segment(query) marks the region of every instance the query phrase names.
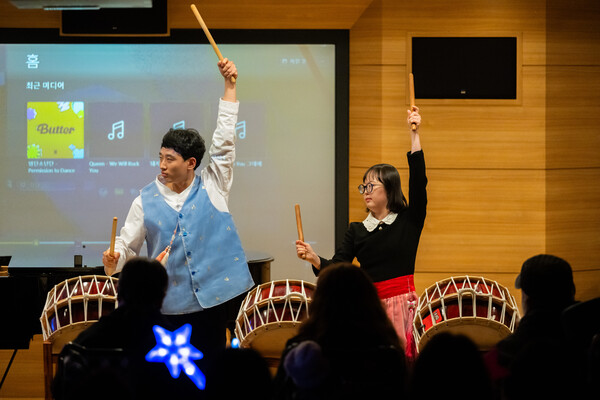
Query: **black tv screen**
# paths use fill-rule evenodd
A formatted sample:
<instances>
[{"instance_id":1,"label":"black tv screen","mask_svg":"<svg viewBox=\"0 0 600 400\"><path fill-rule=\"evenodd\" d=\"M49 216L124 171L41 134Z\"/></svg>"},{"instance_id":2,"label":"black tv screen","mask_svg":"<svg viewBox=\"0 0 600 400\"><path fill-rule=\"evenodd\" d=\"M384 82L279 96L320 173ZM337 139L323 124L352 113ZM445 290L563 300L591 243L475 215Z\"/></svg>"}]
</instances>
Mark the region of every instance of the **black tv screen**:
<instances>
[{"instance_id":1,"label":"black tv screen","mask_svg":"<svg viewBox=\"0 0 600 400\"><path fill-rule=\"evenodd\" d=\"M516 99L517 93L517 37L412 37L412 70L415 82L415 97L422 99Z\"/></svg>"}]
</instances>

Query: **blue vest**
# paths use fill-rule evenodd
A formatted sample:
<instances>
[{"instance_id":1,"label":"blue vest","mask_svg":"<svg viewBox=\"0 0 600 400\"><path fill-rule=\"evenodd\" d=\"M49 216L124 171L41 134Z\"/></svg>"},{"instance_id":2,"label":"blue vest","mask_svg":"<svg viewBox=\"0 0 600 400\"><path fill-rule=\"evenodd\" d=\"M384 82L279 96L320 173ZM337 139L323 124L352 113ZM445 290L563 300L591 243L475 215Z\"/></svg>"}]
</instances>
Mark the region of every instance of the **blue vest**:
<instances>
[{"instance_id":1,"label":"blue vest","mask_svg":"<svg viewBox=\"0 0 600 400\"><path fill-rule=\"evenodd\" d=\"M249 290L254 284L248 268L245 255L231 214L217 210L211 202L203 185L197 175L189 195L179 213L166 203L154 181L141 190L141 196L144 214L144 223L147 231L146 238L149 256L155 259L169 243L179 221L179 226L166 267L169 278L169 286L163 303L162 312L166 314L179 314L196 312L225 302Z\"/></svg>"}]
</instances>

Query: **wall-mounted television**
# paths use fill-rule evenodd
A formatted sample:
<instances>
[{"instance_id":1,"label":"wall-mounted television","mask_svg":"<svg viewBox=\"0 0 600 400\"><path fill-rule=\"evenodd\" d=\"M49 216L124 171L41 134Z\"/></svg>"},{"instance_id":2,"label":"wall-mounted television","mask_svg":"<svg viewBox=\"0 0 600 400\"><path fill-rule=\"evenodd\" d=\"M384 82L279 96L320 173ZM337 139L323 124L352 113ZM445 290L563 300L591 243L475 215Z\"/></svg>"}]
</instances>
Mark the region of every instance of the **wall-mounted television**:
<instances>
[{"instance_id":1,"label":"wall-mounted television","mask_svg":"<svg viewBox=\"0 0 600 400\"><path fill-rule=\"evenodd\" d=\"M411 55L412 60L411 71L415 77L415 93L417 99L459 99L516 100L518 95L519 57L518 36L494 37L444 37L412 36L411 41L412 50Z\"/></svg>"}]
</instances>

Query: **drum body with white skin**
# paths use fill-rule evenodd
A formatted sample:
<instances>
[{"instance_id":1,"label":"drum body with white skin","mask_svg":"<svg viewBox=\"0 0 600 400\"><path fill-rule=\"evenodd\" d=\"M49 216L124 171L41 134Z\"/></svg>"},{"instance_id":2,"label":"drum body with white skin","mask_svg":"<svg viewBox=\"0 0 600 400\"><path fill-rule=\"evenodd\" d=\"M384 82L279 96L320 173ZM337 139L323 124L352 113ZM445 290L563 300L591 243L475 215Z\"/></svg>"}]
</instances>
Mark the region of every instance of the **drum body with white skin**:
<instances>
[{"instance_id":1,"label":"drum body with white skin","mask_svg":"<svg viewBox=\"0 0 600 400\"><path fill-rule=\"evenodd\" d=\"M235 333L240 342L240 347L252 348L260 353L263 357L278 359L285 347L286 341L296 335L300 323L307 318L309 313L309 307L315 288L314 284L300 280L278 280L262 284L250 291L241 305L236 321Z\"/></svg>"},{"instance_id":2,"label":"drum body with white skin","mask_svg":"<svg viewBox=\"0 0 600 400\"><path fill-rule=\"evenodd\" d=\"M58 284L48 293L44 309L40 318L44 340L52 342L52 351L58 354L64 345L76 338L80 333L102 316L107 315L118 307L117 296L117 289L118 279L106 276L89 275L70 278Z\"/></svg>"},{"instance_id":3,"label":"drum body with white skin","mask_svg":"<svg viewBox=\"0 0 600 400\"><path fill-rule=\"evenodd\" d=\"M421 351L431 337L440 332L448 332L456 334L462 334L470 338L481 351L487 351L513 332L520 317L516 301L507 288L494 281L482 277L461 276L444 279L425 289L419 300L419 305L413 323L414 335L418 350Z\"/></svg>"}]
</instances>

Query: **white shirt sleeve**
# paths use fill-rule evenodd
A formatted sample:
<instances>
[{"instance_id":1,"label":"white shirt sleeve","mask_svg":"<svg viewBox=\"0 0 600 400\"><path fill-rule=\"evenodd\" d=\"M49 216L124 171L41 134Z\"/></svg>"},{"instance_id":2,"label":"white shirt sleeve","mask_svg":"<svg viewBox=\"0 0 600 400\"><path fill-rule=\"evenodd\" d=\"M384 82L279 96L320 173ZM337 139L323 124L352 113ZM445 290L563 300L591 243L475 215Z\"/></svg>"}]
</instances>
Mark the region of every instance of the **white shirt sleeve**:
<instances>
[{"instance_id":1,"label":"white shirt sleeve","mask_svg":"<svg viewBox=\"0 0 600 400\"><path fill-rule=\"evenodd\" d=\"M124 225L121 229L120 234L115 241L115 251L120 253L116 272L120 272L127 260L138 255L139 254L145 240L146 230L144 223L144 212L143 212L141 196L137 196L134 200L131 206Z\"/></svg>"},{"instance_id":2,"label":"white shirt sleeve","mask_svg":"<svg viewBox=\"0 0 600 400\"><path fill-rule=\"evenodd\" d=\"M230 102L220 99L216 129L213 135L212 142L209 152L210 160L208 166L201 171L201 175L202 181L206 188L208 196L215 207L221 211L228 212L228 197L231 189L233 178L233 168L235 160L235 131L239 106L239 102Z\"/></svg>"},{"instance_id":3,"label":"white shirt sleeve","mask_svg":"<svg viewBox=\"0 0 600 400\"><path fill-rule=\"evenodd\" d=\"M233 168L235 160L235 131L239 106L239 102L230 102L220 99L216 129L213 135L212 142L209 152L210 162L201 172L202 183L206 188L208 196L212 203L219 211L228 212L228 198L233 178ZM144 243L146 235L146 229L144 223L144 214L141 196L137 196L131 206L124 225L115 241L115 251L120 253L116 271L120 272L127 260L138 255ZM176 210L180 210L187 197L189 190L178 194L159 184L161 179L157 177L157 185L168 204Z\"/></svg>"}]
</instances>

